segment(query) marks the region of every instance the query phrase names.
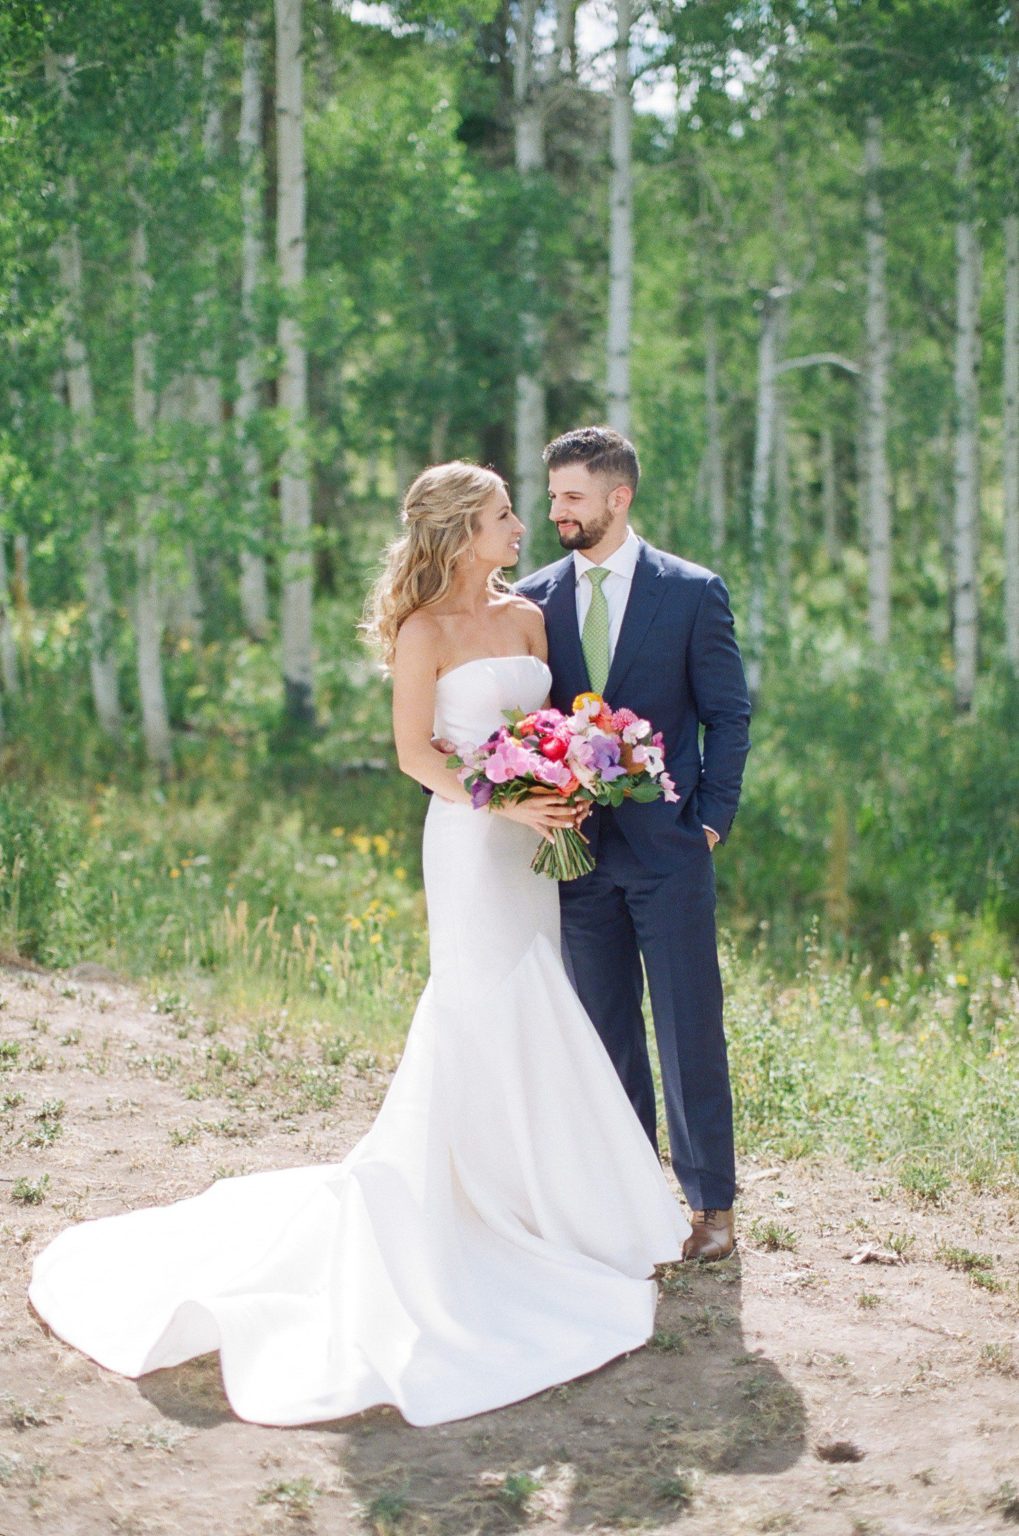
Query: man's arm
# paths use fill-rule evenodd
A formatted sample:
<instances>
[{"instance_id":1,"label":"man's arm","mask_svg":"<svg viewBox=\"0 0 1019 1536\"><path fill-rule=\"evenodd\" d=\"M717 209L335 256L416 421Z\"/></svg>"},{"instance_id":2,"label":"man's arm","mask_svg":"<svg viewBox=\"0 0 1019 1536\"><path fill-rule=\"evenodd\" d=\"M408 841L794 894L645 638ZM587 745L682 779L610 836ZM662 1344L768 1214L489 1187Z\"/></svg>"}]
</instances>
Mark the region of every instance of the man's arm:
<instances>
[{"instance_id":1,"label":"man's arm","mask_svg":"<svg viewBox=\"0 0 1019 1536\"><path fill-rule=\"evenodd\" d=\"M698 794L698 808L701 821L724 843L738 806L744 765L750 746L749 736L750 702L726 587L720 578L714 575L706 584L688 645L688 674L699 719L704 728L703 762Z\"/></svg>"}]
</instances>

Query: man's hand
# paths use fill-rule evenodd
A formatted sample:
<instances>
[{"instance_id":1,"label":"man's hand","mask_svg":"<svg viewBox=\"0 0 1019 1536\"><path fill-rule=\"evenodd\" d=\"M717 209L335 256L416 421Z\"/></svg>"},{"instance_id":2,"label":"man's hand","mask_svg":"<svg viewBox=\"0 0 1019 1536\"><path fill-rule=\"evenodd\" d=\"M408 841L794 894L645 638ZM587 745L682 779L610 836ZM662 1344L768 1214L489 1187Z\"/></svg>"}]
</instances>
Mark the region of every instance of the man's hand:
<instances>
[{"instance_id":1,"label":"man's hand","mask_svg":"<svg viewBox=\"0 0 1019 1536\"><path fill-rule=\"evenodd\" d=\"M720 841L719 834L712 828L705 826L703 829L709 846L709 850L713 850L714 846Z\"/></svg>"},{"instance_id":2,"label":"man's hand","mask_svg":"<svg viewBox=\"0 0 1019 1536\"><path fill-rule=\"evenodd\" d=\"M434 737L431 740L431 744L434 749L447 757L456 753L456 745L442 738Z\"/></svg>"}]
</instances>

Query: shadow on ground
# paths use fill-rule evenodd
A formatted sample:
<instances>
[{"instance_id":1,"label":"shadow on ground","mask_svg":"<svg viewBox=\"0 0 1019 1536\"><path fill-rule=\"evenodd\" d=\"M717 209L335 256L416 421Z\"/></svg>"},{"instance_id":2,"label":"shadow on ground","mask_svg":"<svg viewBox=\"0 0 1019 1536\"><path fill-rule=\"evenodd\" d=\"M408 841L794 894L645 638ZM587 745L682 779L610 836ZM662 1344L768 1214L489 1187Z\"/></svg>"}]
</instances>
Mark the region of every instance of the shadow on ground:
<instances>
[{"instance_id":1,"label":"shadow on ground","mask_svg":"<svg viewBox=\"0 0 1019 1536\"><path fill-rule=\"evenodd\" d=\"M805 1414L801 1398L764 1354L746 1351L741 1324L741 1273L738 1256L725 1265L672 1266L660 1272L662 1295L652 1345L585 1377L498 1412L428 1429L410 1428L394 1410L382 1409L340 1423L280 1433L319 1436L344 1485L365 1512L366 1530L407 1534L419 1529L440 1536L476 1536L544 1518L565 1530L665 1522L684 1511L704 1473L779 1473L798 1460L805 1446ZM230 1418L214 1356L151 1376L139 1383L142 1393L162 1414L200 1430Z\"/></svg>"}]
</instances>

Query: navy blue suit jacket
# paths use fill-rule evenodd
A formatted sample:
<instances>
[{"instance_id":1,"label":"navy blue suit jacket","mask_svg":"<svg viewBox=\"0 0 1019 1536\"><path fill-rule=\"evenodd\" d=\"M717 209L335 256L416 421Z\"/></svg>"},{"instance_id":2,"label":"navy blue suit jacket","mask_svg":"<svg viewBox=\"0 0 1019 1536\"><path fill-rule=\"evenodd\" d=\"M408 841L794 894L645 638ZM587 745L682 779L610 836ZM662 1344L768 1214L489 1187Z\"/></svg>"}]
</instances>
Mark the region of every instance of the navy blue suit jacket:
<instances>
[{"instance_id":1,"label":"navy blue suit jacket","mask_svg":"<svg viewBox=\"0 0 1019 1536\"><path fill-rule=\"evenodd\" d=\"M635 854L651 869L668 872L694 836L704 847L703 823L713 827L724 842L736 812L749 740L750 702L727 593L723 580L707 569L641 542L629 598L604 693L611 706L630 708L664 734L667 767L680 796L679 806L660 801L643 805L628 801L612 813ZM574 696L590 688L577 620L573 554L519 581L516 590L542 607L547 631L554 707L570 713ZM597 809L585 829L595 846L601 814Z\"/></svg>"}]
</instances>

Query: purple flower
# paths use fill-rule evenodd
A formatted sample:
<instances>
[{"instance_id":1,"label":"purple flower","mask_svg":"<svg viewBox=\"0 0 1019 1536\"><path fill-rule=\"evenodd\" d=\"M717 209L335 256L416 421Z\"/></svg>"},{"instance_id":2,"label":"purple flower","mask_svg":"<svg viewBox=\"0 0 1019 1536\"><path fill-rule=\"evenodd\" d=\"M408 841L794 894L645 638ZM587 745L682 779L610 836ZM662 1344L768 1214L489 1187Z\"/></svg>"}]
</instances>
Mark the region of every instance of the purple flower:
<instances>
[{"instance_id":1,"label":"purple flower","mask_svg":"<svg viewBox=\"0 0 1019 1536\"><path fill-rule=\"evenodd\" d=\"M490 781L484 778L479 778L470 790L471 802L473 809L483 808L491 799L494 792L494 786Z\"/></svg>"},{"instance_id":2,"label":"purple flower","mask_svg":"<svg viewBox=\"0 0 1019 1536\"><path fill-rule=\"evenodd\" d=\"M625 770L620 764L620 744L614 739L601 733L596 733L589 739L590 755L590 765L606 783L625 775Z\"/></svg>"}]
</instances>

